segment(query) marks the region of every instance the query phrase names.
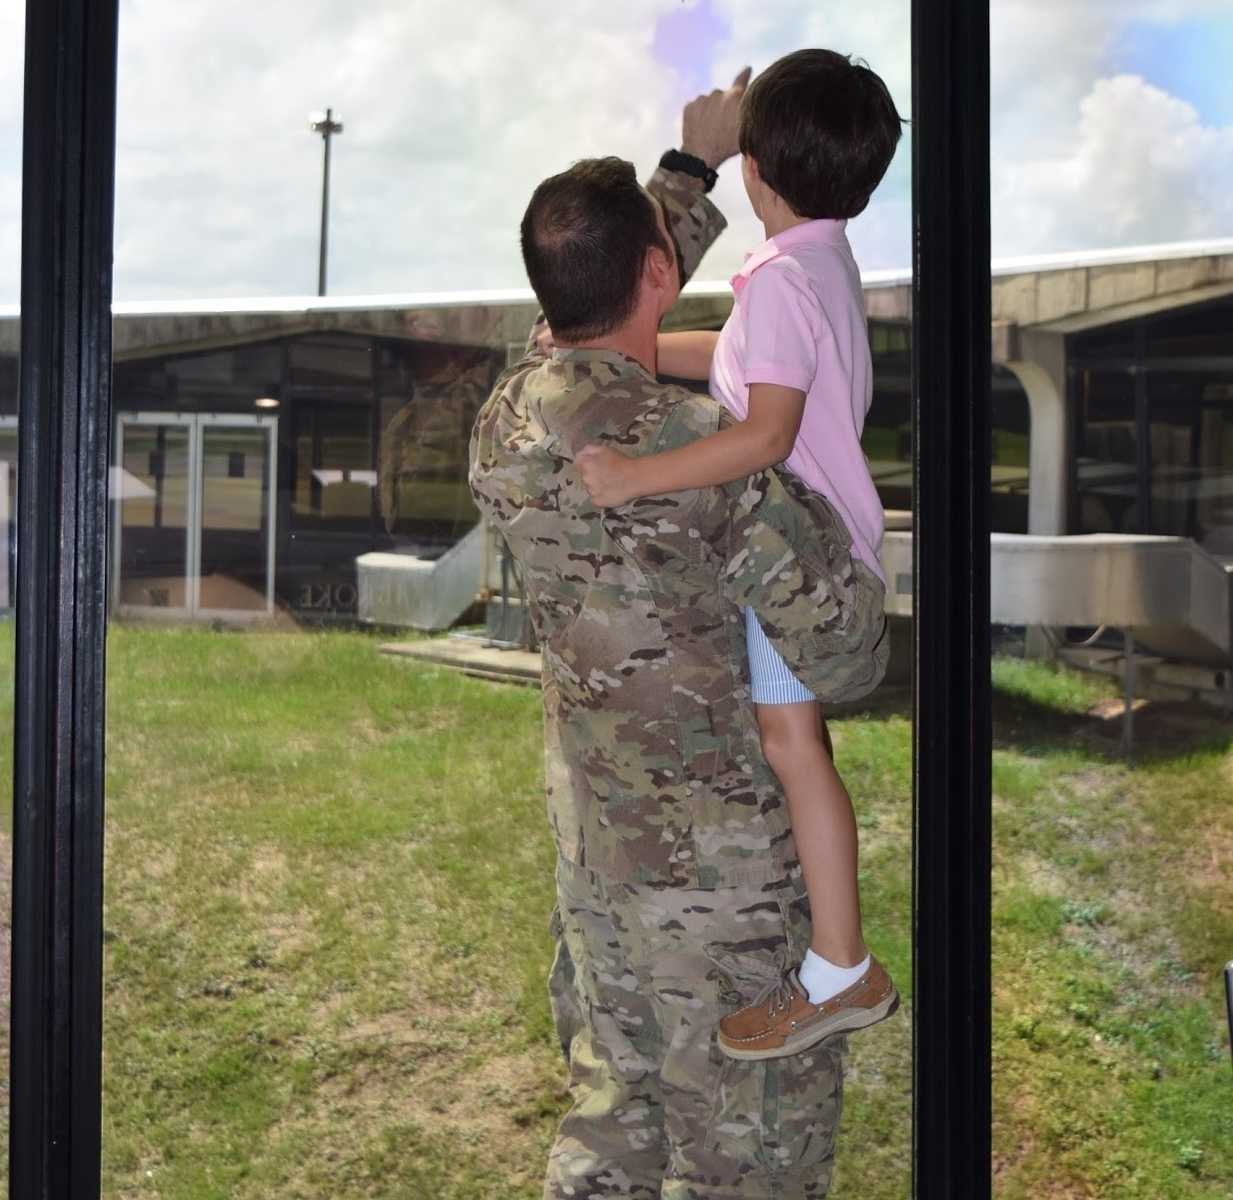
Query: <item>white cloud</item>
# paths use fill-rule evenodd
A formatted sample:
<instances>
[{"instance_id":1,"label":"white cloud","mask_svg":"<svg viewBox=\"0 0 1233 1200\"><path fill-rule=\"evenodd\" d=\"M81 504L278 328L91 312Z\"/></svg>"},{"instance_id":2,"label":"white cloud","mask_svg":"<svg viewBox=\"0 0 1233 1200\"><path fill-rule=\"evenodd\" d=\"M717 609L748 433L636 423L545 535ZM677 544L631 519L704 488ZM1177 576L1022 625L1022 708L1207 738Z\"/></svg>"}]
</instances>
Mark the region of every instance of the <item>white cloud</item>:
<instances>
[{"instance_id":1,"label":"white cloud","mask_svg":"<svg viewBox=\"0 0 1233 1200\"><path fill-rule=\"evenodd\" d=\"M1069 144L1056 156L1003 164L994 179L994 253L1002 254L1162 242L1233 234L1233 128L1203 127L1195 108L1134 76L1124 75L1097 81L1078 105L1080 117Z\"/></svg>"},{"instance_id":2,"label":"white cloud","mask_svg":"<svg viewBox=\"0 0 1233 1200\"><path fill-rule=\"evenodd\" d=\"M576 0L555 7L524 0L261 0L122 1L116 283L120 298L301 293L315 288L321 148L306 126L308 112L331 103L347 125L334 144L330 282L333 293L521 285L516 225L535 182L581 156L610 152L634 159L644 173L679 134L680 80L650 53L655 20L688 0ZM992 0L993 231L997 254L1233 233L1228 130L1205 128L1195 110L1139 80L1110 79L1109 62L1129 22L1171 23L1229 10L1225 0ZM911 92L908 0L712 0L731 32L724 43L704 49L719 85L747 61L759 68L799 45L825 45L861 55L883 76L906 116ZM0 5L0 303L17 294L21 41L21 4ZM859 259L866 267L905 266L910 258L910 128L873 204L849 229ZM714 194L732 225L703 267L706 278L726 278L761 236L732 164Z\"/></svg>"},{"instance_id":3,"label":"white cloud","mask_svg":"<svg viewBox=\"0 0 1233 1200\"><path fill-rule=\"evenodd\" d=\"M536 181L580 156L608 151L646 159L669 142L670 82L648 59L653 0L630 0L619 6L590 1L553 12L522 5L370 2L358 9L340 4L223 1L210 6L131 3L122 12L116 283L118 296L211 295L311 291L315 285L322 143L307 132L307 113L330 103L347 125L332 147L330 290L345 292L518 285L523 281L516 243L517 221Z\"/></svg>"},{"instance_id":4,"label":"white cloud","mask_svg":"<svg viewBox=\"0 0 1233 1200\"><path fill-rule=\"evenodd\" d=\"M1233 235L1228 197L1233 191L1233 165L1229 158L1228 131L1204 128L1194 108L1135 77L1112 77L1107 67L1128 27L1138 22L1165 26L1229 13L1228 0L995 0L991 7L991 72L993 253L1000 256Z\"/></svg>"},{"instance_id":5,"label":"white cloud","mask_svg":"<svg viewBox=\"0 0 1233 1200\"><path fill-rule=\"evenodd\" d=\"M21 141L24 17L24 4L8 3L0 7L0 303L16 301L19 289L21 190Z\"/></svg>"},{"instance_id":6,"label":"white cloud","mask_svg":"<svg viewBox=\"0 0 1233 1200\"><path fill-rule=\"evenodd\" d=\"M649 54L655 19L681 0L586 0L554 8L493 0L468 5L371 0L359 9L321 1L166 5L127 0L122 11L116 278L118 296L229 295L312 290L315 283L321 143L306 133L306 113L329 102L347 125L333 147L330 289L337 293L522 285L516 236L518 219L536 182L581 156L611 152L633 159L645 173L679 135L679 82ZM826 40L856 51L875 42L896 47L885 63L866 49L906 107L909 90L906 0L867 5L863 15L822 22L807 0L767 4L720 0L733 32L717 63L716 82L726 81L745 60L763 66L790 48ZM910 226L903 213L909 156L905 152L884 189L889 201L853 224L853 239L869 266L905 260ZM724 279L761 238L732 163L715 195L734 225L706 263L705 276Z\"/></svg>"}]
</instances>

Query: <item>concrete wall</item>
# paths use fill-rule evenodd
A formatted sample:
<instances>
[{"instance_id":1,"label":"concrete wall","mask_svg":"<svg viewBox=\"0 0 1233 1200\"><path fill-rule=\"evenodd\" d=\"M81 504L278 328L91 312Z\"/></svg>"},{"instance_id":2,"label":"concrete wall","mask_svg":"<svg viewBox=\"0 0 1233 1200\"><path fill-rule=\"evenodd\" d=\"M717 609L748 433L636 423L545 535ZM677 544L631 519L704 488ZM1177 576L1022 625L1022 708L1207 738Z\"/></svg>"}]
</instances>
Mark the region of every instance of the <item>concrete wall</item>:
<instances>
[{"instance_id":1,"label":"concrete wall","mask_svg":"<svg viewBox=\"0 0 1233 1200\"><path fill-rule=\"evenodd\" d=\"M1212 285L1233 283L1233 253L1126 263L1080 266L1068 269L1042 270L994 277L992 290L993 320L1029 326Z\"/></svg>"}]
</instances>

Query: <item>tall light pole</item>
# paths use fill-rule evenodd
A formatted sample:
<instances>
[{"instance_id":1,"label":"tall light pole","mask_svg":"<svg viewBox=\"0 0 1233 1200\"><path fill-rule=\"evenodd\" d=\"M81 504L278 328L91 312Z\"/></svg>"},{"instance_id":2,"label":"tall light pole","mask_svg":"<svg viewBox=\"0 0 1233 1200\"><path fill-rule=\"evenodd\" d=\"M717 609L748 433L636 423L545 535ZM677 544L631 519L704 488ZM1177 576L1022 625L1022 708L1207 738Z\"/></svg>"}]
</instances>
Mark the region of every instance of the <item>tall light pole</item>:
<instances>
[{"instance_id":1,"label":"tall light pole","mask_svg":"<svg viewBox=\"0 0 1233 1200\"><path fill-rule=\"evenodd\" d=\"M330 166L330 143L332 135L341 134L344 128L342 122L334 120L332 109L328 108L324 114L316 113L310 115L310 131L322 135L324 151L318 283L318 296L324 296L326 292L326 277L328 230L328 213Z\"/></svg>"}]
</instances>

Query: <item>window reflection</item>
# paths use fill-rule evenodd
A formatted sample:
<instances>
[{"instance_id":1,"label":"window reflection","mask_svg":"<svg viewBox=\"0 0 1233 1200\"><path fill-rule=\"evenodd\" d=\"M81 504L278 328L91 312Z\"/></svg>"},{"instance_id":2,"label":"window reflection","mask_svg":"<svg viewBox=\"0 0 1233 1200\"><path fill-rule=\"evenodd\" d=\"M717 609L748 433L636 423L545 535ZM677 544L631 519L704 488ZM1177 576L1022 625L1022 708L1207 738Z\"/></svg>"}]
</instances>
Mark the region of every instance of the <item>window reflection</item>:
<instances>
[{"instance_id":1,"label":"window reflection","mask_svg":"<svg viewBox=\"0 0 1233 1200\"><path fill-rule=\"evenodd\" d=\"M1075 532L1149 533L1191 538L1216 555L1233 555L1233 356L1228 333L1233 327L1233 304L1222 301L1164 317L1144 319L1075 340L1077 407L1075 482L1077 505L1072 522Z\"/></svg>"},{"instance_id":2,"label":"window reflection","mask_svg":"<svg viewBox=\"0 0 1233 1200\"><path fill-rule=\"evenodd\" d=\"M257 613L272 610L270 562L273 553L271 522L271 483L274 454L272 418L240 418L244 423L216 422L201 427L201 507L199 609L220 612Z\"/></svg>"},{"instance_id":3,"label":"window reflection","mask_svg":"<svg viewBox=\"0 0 1233 1200\"><path fill-rule=\"evenodd\" d=\"M466 482L467 445L474 417L504 362L503 348L382 338L338 331L291 335L203 350L196 339L162 348L158 326L119 323L116 343L137 356L118 362L115 374L112 492L121 516L115 530L116 601L123 609L163 609L164 615L270 611L276 607L311 616L355 617L357 597L356 558L375 549L432 557L456 543L478 520ZM0 419L0 473L15 435ZM198 333L202 339L216 333L208 321ZM15 386L2 398L15 405ZM15 452L9 481L15 486Z\"/></svg>"},{"instance_id":4,"label":"window reflection","mask_svg":"<svg viewBox=\"0 0 1233 1200\"><path fill-rule=\"evenodd\" d=\"M991 526L994 532L1027 533L1030 478L1030 414L1027 396L1017 377L1005 367L994 366L990 399L991 449Z\"/></svg>"},{"instance_id":5,"label":"window reflection","mask_svg":"<svg viewBox=\"0 0 1233 1200\"><path fill-rule=\"evenodd\" d=\"M1152 372L1148 377L1149 431L1151 450L1150 521L1152 533L1187 536L1218 553L1233 553L1233 363L1229 371L1206 373Z\"/></svg>"},{"instance_id":6,"label":"window reflection","mask_svg":"<svg viewBox=\"0 0 1233 1200\"><path fill-rule=\"evenodd\" d=\"M873 398L863 431L862 444L870 463L871 473L886 510L908 513L912 506L911 370L911 328L907 323L870 322L870 340L873 359Z\"/></svg>"},{"instance_id":7,"label":"window reflection","mask_svg":"<svg viewBox=\"0 0 1233 1200\"><path fill-rule=\"evenodd\" d=\"M375 1187L396 1195L531 1195L564 1100L562 1066L544 997L550 881L539 695L419 666L353 629L379 570L390 589L454 572L472 622L477 582L499 587L499 559L476 551L476 511L467 484L467 448L477 412L535 315L529 297L494 303L424 295L364 308L360 301L245 301L244 297L293 295L315 277L322 146L303 130L309 108L337 104L348 129L333 148L329 278L338 295L526 285L517 249L517 221L535 183L579 157L610 152L636 159L641 177L679 134L683 101L735 73L722 56L757 52L759 64L817 38L813 19L751 6L661 0L652 12L518 11L492 3L452 11L395 4L378 29L346 6L255 6L240 24L218 7L189 6L172 19L151 10L122 26L117 291L122 300L230 296L232 300L116 317L115 430L175 446L162 460L133 452L129 524L113 520L124 562L139 536L178 534L159 574L130 571L143 622L113 622L109 635L108 957L106 1190L324 1195ZM897 707L873 751L855 721L844 754L863 795L878 885L868 907L909 975L907 776L906 722ZM900 1192L906 1187L911 1052L906 1021L885 1045L866 1047L843 1102L856 1115L842 1147L848 1181ZM714 194L732 225L699 278L726 281L761 237L734 163ZM185 104L218 115L187 141L160 112L165 77L138 91L159 34L178 33L160 57ZM543 47L578 40L583 71L540 71L527 99L525 55L509 54L529 16ZM271 53L228 55L238 27L297 28L293 58L279 66L278 37L246 36ZM268 593L294 619L217 633L212 617L257 615ZM175 603L207 627L148 630ZM670 40L653 28L680 13L709 23ZM457 1046L489 1063L475 1076L454 1053L424 1056L428 1043ZM898 241L906 249L906 155L898 160ZM474 648L474 626L454 643L409 637L403 649ZM488 1138L473 1139L476 1096L492 1111ZM132 1079L157 1079L158 1122L147 1122L148 1095ZM906 330L893 329L884 348L906 360ZM201 221L200 179L211 180L210 219ZM896 4L885 16L906 37L906 9ZM907 256L889 250L869 266L900 265ZM510 969L487 971L500 941ZM657 65L647 55L653 40L673 62ZM896 94L907 95L907 66L898 63ZM150 597L167 575L181 587ZM869 1168L874 1142L887 1161Z\"/></svg>"},{"instance_id":8,"label":"window reflection","mask_svg":"<svg viewBox=\"0 0 1233 1200\"><path fill-rule=\"evenodd\" d=\"M113 469L111 489L120 515L113 536L117 541L116 600L121 607L169 610L187 615L190 607L190 521L191 425L154 418L145 423L121 420L117 432L118 465Z\"/></svg>"},{"instance_id":9,"label":"window reflection","mask_svg":"<svg viewBox=\"0 0 1233 1200\"><path fill-rule=\"evenodd\" d=\"M862 440L874 480L888 514L888 529L906 523L912 507L911 325L872 320L869 327L874 369L873 397ZM992 435L991 497L992 528L998 532L1027 533L1028 527L1030 420L1027 396L1016 376L1004 367L995 365L990 396Z\"/></svg>"},{"instance_id":10,"label":"window reflection","mask_svg":"<svg viewBox=\"0 0 1233 1200\"><path fill-rule=\"evenodd\" d=\"M397 543L437 540L471 528L479 518L466 483L467 448L474 419L503 363L492 350L426 345L410 348L386 345L380 370L379 500L384 526Z\"/></svg>"},{"instance_id":11,"label":"window reflection","mask_svg":"<svg viewBox=\"0 0 1233 1200\"><path fill-rule=\"evenodd\" d=\"M1078 447L1076 466L1078 482L1078 532L1140 532L1141 520L1137 483L1138 446L1134 378L1128 371L1086 370L1081 375Z\"/></svg>"},{"instance_id":12,"label":"window reflection","mask_svg":"<svg viewBox=\"0 0 1233 1200\"><path fill-rule=\"evenodd\" d=\"M349 405L300 398L294 406L294 459L291 512L291 529L313 528L368 533L372 524L374 487L377 475L373 467L372 404L368 403Z\"/></svg>"}]
</instances>

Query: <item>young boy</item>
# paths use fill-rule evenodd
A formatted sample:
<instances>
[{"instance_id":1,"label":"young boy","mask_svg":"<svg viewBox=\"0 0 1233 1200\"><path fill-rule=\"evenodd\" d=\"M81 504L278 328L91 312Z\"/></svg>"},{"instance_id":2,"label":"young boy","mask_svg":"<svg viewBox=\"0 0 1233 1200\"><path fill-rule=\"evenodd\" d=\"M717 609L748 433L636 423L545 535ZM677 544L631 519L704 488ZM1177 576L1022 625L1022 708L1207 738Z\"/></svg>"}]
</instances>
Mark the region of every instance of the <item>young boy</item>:
<instances>
[{"instance_id":1,"label":"young boy","mask_svg":"<svg viewBox=\"0 0 1233 1200\"><path fill-rule=\"evenodd\" d=\"M596 505L613 507L639 497L727 483L781 462L833 505L851 533L855 575L877 593L868 609L881 615L885 581L879 559L884 514L859 443L873 388L861 279L845 235L846 220L862 212L889 165L901 134L901 120L882 80L867 68L829 50L801 50L778 61L755 80L743 100L739 138L745 187L768 238L733 280L735 306L721 333L701 332L659 335L658 372L709 381L709 389L740 421L690 446L632 459L606 447L588 446L575 462ZM803 963L753 1004L728 1015L720 1024L719 1045L732 1058L765 1058L794 1053L832 1035L876 1023L896 1010L899 997L884 967L866 950L861 931L857 873L857 833L851 802L830 757L819 704L776 654L751 609L745 611L752 689L765 757L784 787L812 914L812 940Z\"/></svg>"}]
</instances>

